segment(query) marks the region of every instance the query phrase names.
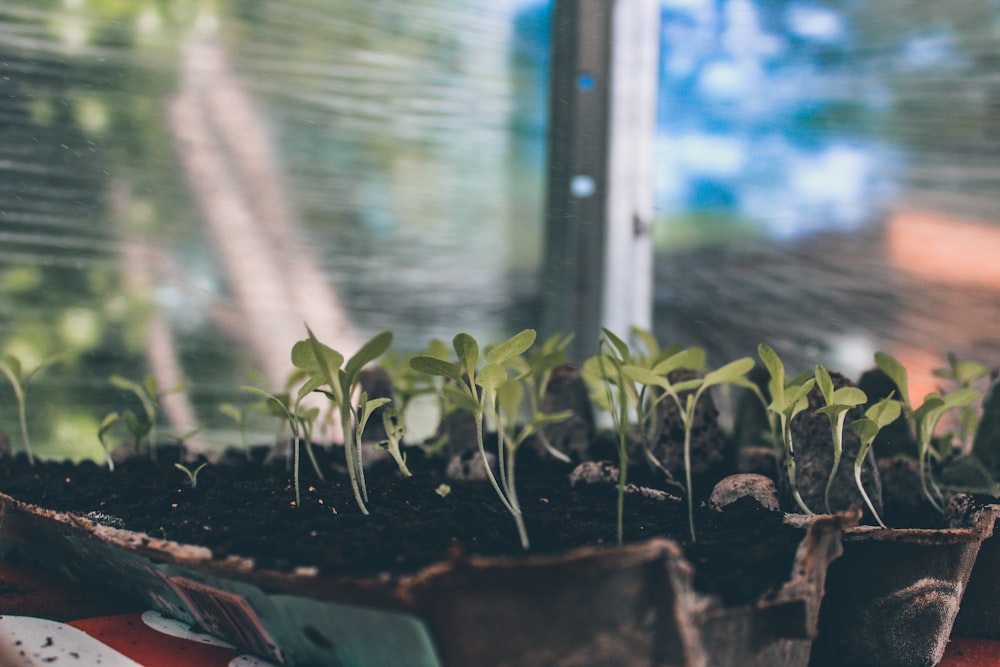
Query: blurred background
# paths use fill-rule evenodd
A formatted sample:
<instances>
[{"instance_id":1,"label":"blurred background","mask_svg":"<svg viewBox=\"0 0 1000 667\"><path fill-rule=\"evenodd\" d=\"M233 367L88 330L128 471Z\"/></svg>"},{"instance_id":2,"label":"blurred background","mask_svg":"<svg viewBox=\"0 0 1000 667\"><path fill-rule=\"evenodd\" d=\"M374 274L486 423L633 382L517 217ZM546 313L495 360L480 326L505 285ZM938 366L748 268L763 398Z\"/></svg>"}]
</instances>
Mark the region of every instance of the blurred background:
<instances>
[{"instance_id":1,"label":"blurred background","mask_svg":"<svg viewBox=\"0 0 1000 667\"><path fill-rule=\"evenodd\" d=\"M6 0L0 7L0 355L16 355L28 370L60 354L28 387L30 428L37 447L52 456L97 456L97 429L105 413L138 405L107 381L111 373L137 380L151 374L166 389L188 379L188 389L163 399L164 422L175 435L200 426L206 443L233 442L233 424L217 410L221 402L248 403L242 383L278 390L290 368L287 351L309 323L323 341L348 353L376 331L393 329L401 353L463 330L489 341L539 323L539 274L543 256L550 1L526 0ZM934 388L929 369L944 366L947 352L1000 365L1000 166L1000 2L993 0L663 0L656 164L656 332L663 341L705 345L716 364L749 353L766 340L798 371L819 362L854 375L868 367L875 349L890 351L911 368L916 394ZM18 441L15 396L0 380L0 430Z\"/></svg>"}]
</instances>

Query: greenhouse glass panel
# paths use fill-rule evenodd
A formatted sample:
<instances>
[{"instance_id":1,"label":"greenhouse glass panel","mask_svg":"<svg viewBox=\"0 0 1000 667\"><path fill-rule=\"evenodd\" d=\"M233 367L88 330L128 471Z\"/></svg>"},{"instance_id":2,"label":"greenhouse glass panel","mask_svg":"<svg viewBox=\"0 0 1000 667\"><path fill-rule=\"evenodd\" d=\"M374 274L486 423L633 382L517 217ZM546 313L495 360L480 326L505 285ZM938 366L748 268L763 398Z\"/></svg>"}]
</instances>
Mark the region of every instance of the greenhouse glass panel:
<instances>
[{"instance_id":1,"label":"greenhouse glass panel","mask_svg":"<svg viewBox=\"0 0 1000 667\"><path fill-rule=\"evenodd\" d=\"M218 406L250 401L241 384L279 391L287 380L290 344L304 336L306 322L325 343L348 353L380 329L395 331L397 350L412 351L462 329L488 341L521 325L535 289L542 225L549 2L519 0L328 0L227 1L9 0L0 11L0 356L17 359L26 373L47 364L28 386L28 419L37 447L52 456L99 457L98 427L106 413L144 410L136 396L108 381L113 373L137 384L155 377L163 435L181 436L199 427L203 443L232 442L234 427ZM0 432L19 442L14 392L0 377Z\"/></svg>"},{"instance_id":2,"label":"greenhouse glass panel","mask_svg":"<svg viewBox=\"0 0 1000 667\"><path fill-rule=\"evenodd\" d=\"M894 354L910 368L916 396L936 387L930 369L945 366L948 352L990 364L1000 364L1000 169L996 167L1000 90L1000 4L986 0L663 0L661 83L657 149L657 330L665 339L705 345L718 362L753 352L765 340L793 362L796 373L820 361L854 376L871 366L876 348Z\"/></svg>"}]
</instances>

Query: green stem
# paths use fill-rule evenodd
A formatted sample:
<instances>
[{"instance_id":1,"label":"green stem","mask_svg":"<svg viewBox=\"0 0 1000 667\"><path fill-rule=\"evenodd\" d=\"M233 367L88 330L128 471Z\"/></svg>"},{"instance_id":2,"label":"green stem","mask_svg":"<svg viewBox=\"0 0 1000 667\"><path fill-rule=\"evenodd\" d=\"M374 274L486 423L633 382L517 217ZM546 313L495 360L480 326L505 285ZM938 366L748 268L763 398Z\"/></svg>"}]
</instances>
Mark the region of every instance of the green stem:
<instances>
[{"instance_id":1,"label":"green stem","mask_svg":"<svg viewBox=\"0 0 1000 667\"><path fill-rule=\"evenodd\" d=\"M685 419L684 458L685 477L689 525L692 542L696 541L694 518L694 497L692 485L691 456L691 434L692 428L689 420Z\"/></svg>"},{"instance_id":2,"label":"green stem","mask_svg":"<svg viewBox=\"0 0 1000 667\"><path fill-rule=\"evenodd\" d=\"M300 439L297 431L293 436L293 479L296 502L296 508L301 508L300 485L300 460Z\"/></svg>"},{"instance_id":3,"label":"green stem","mask_svg":"<svg viewBox=\"0 0 1000 667\"><path fill-rule=\"evenodd\" d=\"M783 429L783 437L785 441L786 455L786 469L792 494L795 501L799 508L806 514L814 514L805 503L801 496L797 487L795 456L790 430L788 427Z\"/></svg>"},{"instance_id":4,"label":"green stem","mask_svg":"<svg viewBox=\"0 0 1000 667\"><path fill-rule=\"evenodd\" d=\"M860 464L856 463L854 467L854 476L856 485L864 500L869 510L878 523L880 527L885 528L887 527L881 519L875 508L862 483L861 476L861 472L862 468Z\"/></svg>"},{"instance_id":5,"label":"green stem","mask_svg":"<svg viewBox=\"0 0 1000 667\"><path fill-rule=\"evenodd\" d=\"M939 502L935 499L928 486L928 481L929 473L926 464L926 447L920 454L918 458L918 474L920 479L922 491L934 508L940 512L943 512L943 508Z\"/></svg>"},{"instance_id":6,"label":"green stem","mask_svg":"<svg viewBox=\"0 0 1000 667\"><path fill-rule=\"evenodd\" d=\"M19 422L23 441L28 460L31 465L34 465L35 461L29 438L26 415L26 405L24 399L19 397L18 404Z\"/></svg>"},{"instance_id":7,"label":"green stem","mask_svg":"<svg viewBox=\"0 0 1000 667\"><path fill-rule=\"evenodd\" d=\"M624 499L627 480L628 459L626 445L626 435L624 430L619 430L619 472L617 490L616 520L617 524L617 542L619 546L623 544L623 523Z\"/></svg>"},{"instance_id":8,"label":"green stem","mask_svg":"<svg viewBox=\"0 0 1000 667\"><path fill-rule=\"evenodd\" d=\"M523 514L520 508L515 485L516 448L512 447L508 449L506 467L508 467L507 479L509 484L507 491L510 502L515 511L514 517L523 549L528 550L530 545L526 529L523 518Z\"/></svg>"},{"instance_id":9,"label":"green stem","mask_svg":"<svg viewBox=\"0 0 1000 667\"><path fill-rule=\"evenodd\" d=\"M841 445L835 438L834 443L834 453L832 469L825 488L824 497L825 509L828 514L832 513L830 501L830 495L840 464L842 453Z\"/></svg>"},{"instance_id":10,"label":"green stem","mask_svg":"<svg viewBox=\"0 0 1000 667\"><path fill-rule=\"evenodd\" d=\"M353 430L351 426L350 409L348 405L348 409L341 409L342 431L344 438L344 442L345 456L352 488L357 504L362 514L367 515L370 514L365 503L366 499L359 484L358 473L358 467L356 459L356 454L354 446Z\"/></svg>"},{"instance_id":11,"label":"green stem","mask_svg":"<svg viewBox=\"0 0 1000 667\"><path fill-rule=\"evenodd\" d=\"M518 511L511 504L498 483L489 463L488 455L485 449L483 433L483 417L482 410L474 414L475 427L477 438L477 443L487 476L494 489L504 506L516 518Z\"/></svg>"}]
</instances>

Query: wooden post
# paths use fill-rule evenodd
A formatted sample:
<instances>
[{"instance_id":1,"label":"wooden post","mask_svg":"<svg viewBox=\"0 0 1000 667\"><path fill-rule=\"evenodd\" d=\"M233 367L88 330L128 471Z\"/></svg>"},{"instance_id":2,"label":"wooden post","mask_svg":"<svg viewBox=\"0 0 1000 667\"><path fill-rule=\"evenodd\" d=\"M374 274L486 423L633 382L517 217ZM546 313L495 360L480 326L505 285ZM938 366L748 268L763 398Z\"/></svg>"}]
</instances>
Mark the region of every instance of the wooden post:
<instances>
[{"instance_id":1,"label":"wooden post","mask_svg":"<svg viewBox=\"0 0 1000 667\"><path fill-rule=\"evenodd\" d=\"M576 333L570 356L579 361L593 354L602 325L627 338L631 326L652 327L652 174L658 64L659 4L654 0L556 0L553 19L549 130L549 153L542 328L546 335L559 331Z\"/></svg>"}]
</instances>

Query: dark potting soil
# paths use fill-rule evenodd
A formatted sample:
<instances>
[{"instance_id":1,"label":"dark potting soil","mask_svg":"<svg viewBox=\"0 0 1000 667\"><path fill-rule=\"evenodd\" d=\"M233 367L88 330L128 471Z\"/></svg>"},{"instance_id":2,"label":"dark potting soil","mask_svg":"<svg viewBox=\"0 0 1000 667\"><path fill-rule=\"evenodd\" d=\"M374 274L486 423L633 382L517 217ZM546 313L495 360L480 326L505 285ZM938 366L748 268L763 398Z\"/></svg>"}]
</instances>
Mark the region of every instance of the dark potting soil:
<instances>
[{"instance_id":1,"label":"dark potting soil","mask_svg":"<svg viewBox=\"0 0 1000 667\"><path fill-rule=\"evenodd\" d=\"M301 466L301 507L296 507L292 475L283 456L264 465L264 451L255 451L252 463L241 453L233 453L200 471L197 488L192 489L185 475L174 467L177 448L160 450L157 463L138 455L118 464L113 472L96 463L47 462L29 466L22 455L0 459L0 491L25 502L90 517L94 521L178 542L209 547L217 558L234 555L252 558L260 567L288 571L301 566L316 567L321 573L336 576L372 576L382 573L405 574L449 558L523 554L514 523L488 482L445 480L443 459L425 457L419 447L408 450L409 478L402 477L389 459L377 463L367 471L370 517L359 512L340 456L342 448L314 448L326 480L319 480L305 456ZM783 525L781 512L766 511L750 500L737 502L723 514L700 507L696 515L697 543L690 543L686 502L653 499L636 493L626 495L624 525L626 543L662 536L679 540L696 568L696 588L721 596L728 605L747 603L771 591L789 578L801 530ZM616 543L616 488L612 485L571 486L567 478L572 466L538 458L530 449L519 453L516 484L531 544L529 554L556 553L583 546ZM444 482L451 491L442 497L436 490Z\"/></svg>"}]
</instances>

